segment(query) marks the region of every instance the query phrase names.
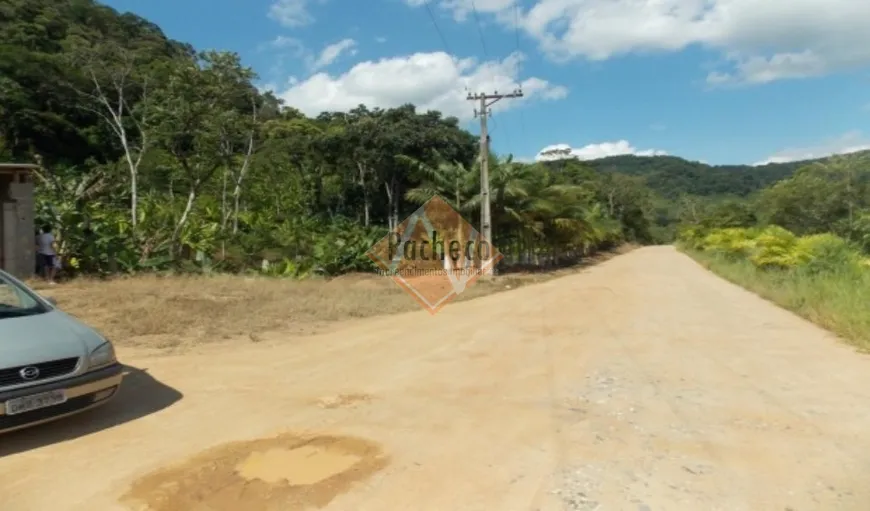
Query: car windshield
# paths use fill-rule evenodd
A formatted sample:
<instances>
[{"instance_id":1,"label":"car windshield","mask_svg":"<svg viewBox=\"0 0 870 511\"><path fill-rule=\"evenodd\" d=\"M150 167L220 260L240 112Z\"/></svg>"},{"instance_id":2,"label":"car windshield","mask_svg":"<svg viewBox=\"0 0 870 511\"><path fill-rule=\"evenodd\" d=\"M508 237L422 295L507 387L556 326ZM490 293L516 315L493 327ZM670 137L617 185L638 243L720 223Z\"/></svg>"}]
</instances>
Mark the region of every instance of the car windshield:
<instances>
[{"instance_id":1,"label":"car windshield","mask_svg":"<svg viewBox=\"0 0 870 511\"><path fill-rule=\"evenodd\" d=\"M2 272L0 272L0 320L13 317L18 317L43 313L48 309L26 288Z\"/></svg>"}]
</instances>

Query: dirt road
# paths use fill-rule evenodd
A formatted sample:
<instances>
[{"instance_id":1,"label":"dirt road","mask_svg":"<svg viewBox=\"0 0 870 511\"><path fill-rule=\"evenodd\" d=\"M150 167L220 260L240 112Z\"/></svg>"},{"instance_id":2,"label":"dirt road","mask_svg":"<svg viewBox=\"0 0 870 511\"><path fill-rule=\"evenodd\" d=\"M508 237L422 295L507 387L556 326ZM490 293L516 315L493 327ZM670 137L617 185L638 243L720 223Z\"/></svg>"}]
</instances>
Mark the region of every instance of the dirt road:
<instances>
[{"instance_id":1,"label":"dirt road","mask_svg":"<svg viewBox=\"0 0 870 511\"><path fill-rule=\"evenodd\" d=\"M119 400L92 415L0 438L0 510L78 511L140 509L164 511L329 509L358 511L707 510L870 510L870 358L856 353L820 329L708 273L669 246L639 249L575 276L451 306L432 318L424 312L355 322L335 334L293 339L276 336L255 344L209 347L198 353L167 356L122 351L125 362L135 367Z\"/></svg>"}]
</instances>

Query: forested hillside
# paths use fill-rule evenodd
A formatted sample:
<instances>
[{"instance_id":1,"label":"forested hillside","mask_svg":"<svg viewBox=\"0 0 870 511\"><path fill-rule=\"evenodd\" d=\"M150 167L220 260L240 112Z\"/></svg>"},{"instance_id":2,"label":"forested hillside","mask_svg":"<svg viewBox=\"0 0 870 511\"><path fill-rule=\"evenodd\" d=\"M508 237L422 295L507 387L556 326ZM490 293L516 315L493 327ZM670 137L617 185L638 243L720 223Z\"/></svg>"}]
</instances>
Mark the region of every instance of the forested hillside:
<instances>
[{"instance_id":1,"label":"forested hillside","mask_svg":"<svg viewBox=\"0 0 870 511\"><path fill-rule=\"evenodd\" d=\"M601 171L643 176L650 187L659 194L672 199L685 195L711 196L722 195L745 196L771 185L791 175L799 168L813 162L795 162L772 164L762 166L740 165L729 165L713 166L672 156L641 156L626 155L604 158L587 162L592 168Z\"/></svg>"},{"instance_id":2,"label":"forested hillside","mask_svg":"<svg viewBox=\"0 0 870 511\"><path fill-rule=\"evenodd\" d=\"M39 221L56 225L68 271L106 272L169 268L266 271L294 277L371 269L365 249L437 192L474 222L479 218L478 138L461 128L457 119L407 106L385 110L361 106L348 113L325 112L312 119L255 87L256 75L233 52L201 52L184 43L168 40L157 26L137 16L118 13L91 0L7 0L0 5L0 160L42 164L37 176ZM549 264L574 258L627 241L644 243L672 241L677 223L709 221L711 210L752 222L760 218L749 200L763 188L792 175L799 163L756 167L712 167L672 157L616 157L590 162L566 161L532 164L515 163L509 155L490 155L495 243L512 263Z\"/></svg>"},{"instance_id":3,"label":"forested hillside","mask_svg":"<svg viewBox=\"0 0 870 511\"><path fill-rule=\"evenodd\" d=\"M437 112L419 112L411 105L389 110L360 107L348 113L325 112L314 119L254 88L255 72L244 67L234 52L198 52L187 45L166 39L158 27L134 15L117 13L89 0L16 0L0 6L0 146L3 160L42 163L38 179L39 218L58 226L64 256L82 271L112 271L185 265L192 269L204 265L232 271L261 267L263 259L275 263L270 270L289 275L328 274L370 268L365 249L432 194L440 193L471 219L478 218L477 138ZM627 202L590 171L555 172L543 167L517 164L493 154L492 184L496 244L516 260L540 262L586 253L630 239L647 240L651 237L640 202ZM635 196L644 198L647 191L638 182Z\"/></svg>"}]
</instances>

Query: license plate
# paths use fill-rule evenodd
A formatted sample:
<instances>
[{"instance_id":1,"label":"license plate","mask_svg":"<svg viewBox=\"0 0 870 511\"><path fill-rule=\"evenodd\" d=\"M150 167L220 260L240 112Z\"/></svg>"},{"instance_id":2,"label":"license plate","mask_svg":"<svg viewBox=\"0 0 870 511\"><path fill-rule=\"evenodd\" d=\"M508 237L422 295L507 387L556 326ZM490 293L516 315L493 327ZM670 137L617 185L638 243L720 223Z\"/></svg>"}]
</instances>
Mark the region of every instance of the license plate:
<instances>
[{"instance_id":1,"label":"license plate","mask_svg":"<svg viewBox=\"0 0 870 511\"><path fill-rule=\"evenodd\" d=\"M6 401L5 405L6 415L14 415L31 411L61 404L67 400L64 390L56 390L48 392L27 396Z\"/></svg>"}]
</instances>

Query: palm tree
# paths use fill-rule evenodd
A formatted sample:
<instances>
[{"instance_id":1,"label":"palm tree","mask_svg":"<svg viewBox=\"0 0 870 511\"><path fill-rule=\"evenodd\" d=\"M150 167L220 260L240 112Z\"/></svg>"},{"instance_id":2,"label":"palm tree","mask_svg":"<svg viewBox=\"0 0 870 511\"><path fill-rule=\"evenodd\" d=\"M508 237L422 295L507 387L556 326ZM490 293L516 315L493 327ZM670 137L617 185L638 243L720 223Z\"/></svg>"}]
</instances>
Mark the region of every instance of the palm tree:
<instances>
[{"instance_id":1,"label":"palm tree","mask_svg":"<svg viewBox=\"0 0 870 511\"><path fill-rule=\"evenodd\" d=\"M457 211L468 212L475 197L479 196L479 186L478 171L474 168L468 168L460 162L447 162L437 152L435 156L437 162L434 166L403 155L398 155L397 160L406 164L412 169L420 174L422 181L420 185L407 191L405 195L406 199L416 204L422 205L436 195L438 195Z\"/></svg>"},{"instance_id":2,"label":"palm tree","mask_svg":"<svg viewBox=\"0 0 870 511\"><path fill-rule=\"evenodd\" d=\"M516 254L516 259L537 262L541 256L555 263L564 256L571 258L587 255L598 248L616 243L622 234L621 223L612 218L596 199L594 189L559 178L542 166L516 163L510 155L506 158L490 155L490 187L492 195L493 229L496 235L493 242L505 255ZM468 168L460 163L443 161L439 156L434 166L406 157L397 157L411 166L422 178L422 183L405 194L407 199L421 205L438 194L456 210L465 213L479 213L481 199L479 191L480 171L478 164ZM461 221L457 229L461 236Z\"/></svg>"},{"instance_id":3,"label":"palm tree","mask_svg":"<svg viewBox=\"0 0 870 511\"><path fill-rule=\"evenodd\" d=\"M472 211L474 207L474 198L479 196L479 184L478 173L475 168L468 168L460 162L449 162L444 159L436 151L435 156L436 162L434 166L403 155L397 155L397 160L406 164L420 175L422 181L420 185L406 191L405 199L417 204L424 204L437 195L455 210L459 212L465 212ZM462 217L457 215L454 238L464 247L464 226L465 222ZM462 263L457 262L460 267L467 267L471 262L465 259L464 254L460 256ZM448 270L452 269L450 258L444 257L444 268Z\"/></svg>"},{"instance_id":4,"label":"palm tree","mask_svg":"<svg viewBox=\"0 0 870 511\"><path fill-rule=\"evenodd\" d=\"M493 186L499 229L501 242L514 245L518 255L525 253L527 259L537 259L544 250L551 261L556 262L562 256L586 255L600 244L607 241L621 229L618 223L608 217L594 199L594 190L582 185L558 182L546 169L535 165L515 164L509 157L497 165L493 174Z\"/></svg>"}]
</instances>

